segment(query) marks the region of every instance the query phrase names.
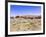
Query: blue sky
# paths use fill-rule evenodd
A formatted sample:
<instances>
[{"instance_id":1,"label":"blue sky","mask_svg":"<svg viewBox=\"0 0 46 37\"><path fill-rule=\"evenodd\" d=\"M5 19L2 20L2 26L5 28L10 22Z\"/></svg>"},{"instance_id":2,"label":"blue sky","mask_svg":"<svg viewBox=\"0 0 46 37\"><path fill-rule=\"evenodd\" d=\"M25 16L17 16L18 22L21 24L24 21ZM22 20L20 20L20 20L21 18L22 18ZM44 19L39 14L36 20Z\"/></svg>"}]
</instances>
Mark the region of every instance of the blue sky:
<instances>
[{"instance_id":1,"label":"blue sky","mask_svg":"<svg viewBox=\"0 0 46 37\"><path fill-rule=\"evenodd\" d=\"M10 16L14 16L21 15L41 15L41 6L28 6L16 5L10 5Z\"/></svg>"}]
</instances>

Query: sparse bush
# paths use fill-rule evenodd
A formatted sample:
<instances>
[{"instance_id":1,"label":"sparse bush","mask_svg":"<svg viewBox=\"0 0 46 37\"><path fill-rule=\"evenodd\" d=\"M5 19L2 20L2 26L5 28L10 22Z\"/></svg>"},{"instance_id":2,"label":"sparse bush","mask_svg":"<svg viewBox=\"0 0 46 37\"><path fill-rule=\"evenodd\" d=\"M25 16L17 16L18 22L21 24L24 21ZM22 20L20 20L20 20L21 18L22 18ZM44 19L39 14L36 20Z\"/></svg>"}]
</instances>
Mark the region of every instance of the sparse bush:
<instances>
[{"instance_id":1,"label":"sparse bush","mask_svg":"<svg viewBox=\"0 0 46 37\"><path fill-rule=\"evenodd\" d=\"M30 21L30 25L33 25L35 23L31 22Z\"/></svg>"}]
</instances>

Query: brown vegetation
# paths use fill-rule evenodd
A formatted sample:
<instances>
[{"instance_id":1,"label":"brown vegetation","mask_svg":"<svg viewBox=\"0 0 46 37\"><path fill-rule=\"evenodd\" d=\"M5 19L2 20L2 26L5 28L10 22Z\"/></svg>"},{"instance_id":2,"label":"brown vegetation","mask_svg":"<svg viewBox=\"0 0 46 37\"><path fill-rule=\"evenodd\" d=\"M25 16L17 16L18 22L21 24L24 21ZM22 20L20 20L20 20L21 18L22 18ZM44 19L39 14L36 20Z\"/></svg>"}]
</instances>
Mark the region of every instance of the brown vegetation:
<instances>
[{"instance_id":1,"label":"brown vegetation","mask_svg":"<svg viewBox=\"0 0 46 37\"><path fill-rule=\"evenodd\" d=\"M17 16L14 18L19 18L30 19L41 19L41 16L33 16L29 17L25 16Z\"/></svg>"}]
</instances>

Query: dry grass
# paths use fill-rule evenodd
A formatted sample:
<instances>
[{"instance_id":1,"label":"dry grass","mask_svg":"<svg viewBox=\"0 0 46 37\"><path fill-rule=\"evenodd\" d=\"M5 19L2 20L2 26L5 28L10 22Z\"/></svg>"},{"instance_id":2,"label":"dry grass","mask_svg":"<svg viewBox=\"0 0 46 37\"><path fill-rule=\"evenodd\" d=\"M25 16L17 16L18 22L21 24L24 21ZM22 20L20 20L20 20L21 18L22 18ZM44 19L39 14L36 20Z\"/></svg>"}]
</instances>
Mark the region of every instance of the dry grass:
<instances>
[{"instance_id":1,"label":"dry grass","mask_svg":"<svg viewBox=\"0 0 46 37\"><path fill-rule=\"evenodd\" d=\"M26 19L20 18L16 18L14 19L10 19L10 31L14 31L12 32L19 31L37 31L41 30L41 19Z\"/></svg>"}]
</instances>

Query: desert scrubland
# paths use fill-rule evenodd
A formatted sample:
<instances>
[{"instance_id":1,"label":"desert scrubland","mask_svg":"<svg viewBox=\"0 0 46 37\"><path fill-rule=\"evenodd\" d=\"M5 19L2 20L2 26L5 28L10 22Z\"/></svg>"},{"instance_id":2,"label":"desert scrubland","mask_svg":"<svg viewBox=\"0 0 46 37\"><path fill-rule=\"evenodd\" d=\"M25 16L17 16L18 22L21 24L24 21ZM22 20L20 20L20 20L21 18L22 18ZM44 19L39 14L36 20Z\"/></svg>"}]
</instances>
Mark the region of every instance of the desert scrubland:
<instances>
[{"instance_id":1,"label":"desert scrubland","mask_svg":"<svg viewBox=\"0 0 46 37\"><path fill-rule=\"evenodd\" d=\"M24 16L17 16L15 17L11 17L10 20L10 30L11 32L20 31L37 31L41 30L41 17L39 16L30 16L32 17L28 16L30 17Z\"/></svg>"}]
</instances>

